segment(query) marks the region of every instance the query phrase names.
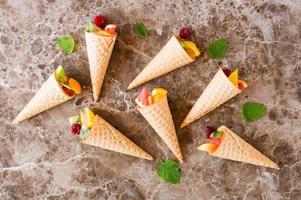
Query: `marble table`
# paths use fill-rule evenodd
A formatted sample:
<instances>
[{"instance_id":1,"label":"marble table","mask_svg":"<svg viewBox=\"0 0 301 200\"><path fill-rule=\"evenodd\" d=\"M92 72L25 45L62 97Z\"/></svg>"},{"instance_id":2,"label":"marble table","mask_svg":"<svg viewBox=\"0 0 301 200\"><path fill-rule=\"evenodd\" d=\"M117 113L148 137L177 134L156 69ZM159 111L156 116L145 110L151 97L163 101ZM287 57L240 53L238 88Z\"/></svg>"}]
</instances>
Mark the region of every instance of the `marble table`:
<instances>
[{"instance_id":1,"label":"marble table","mask_svg":"<svg viewBox=\"0 0 301 200\"><path fill-rule=\"evenodd\" d=\"M301 105L301 0L207 0L161 1L149 0L145 1L125 0L98 1L52 0L35 1L31 0L0 0L0 183L0 200L17 199L123 199L201 200L214 199L261 199L272 200L301 198ZM203 57L188 65L150 82L150 86L159 86L169 89L169 102L185 161L181 166L181 183L177 185L170 185L157 177L155 169L160 159L175 159L172 153L135 108L134 99L138 93L138 89L126 91L128 84L159 50L173 34L177 34L179 29L184 26L191 27L194 31L193 39L203 50L208 43L220 37L228 37L229 49L226 58L222 60L208 60ZM88 146L80 143L78 138L70 134L67 118L86 106L91 106L99 114L145 150L155 157L152 162ZM119 33L104 82L99 101L93 102L85 44L83 24L97 14L105 15L109 21L117 24ZM226 125L259 150L278 163L281 168L279 171L212 157L196 150L197 146L205 141L203 137L203 128L208 125L217 126ZM67 73L79 80L83 86L83 92L73 100L54 108L18 125L10 123L50 74L53 69L60 64L65 65ZM239 67L241 77L248 82L249 88L241 94L182 130L179 125L217 69L222 66ZM268 113L263 119L251 124L244 122L239 113L241 104L248 101L256 101L264 103L268 108ZM71 55L64 55L57 47L55 41L58 36L71 35L76 39L76 51ZM150 37L141 40L134 32L132 26L137 20L142 20L150 30Z\"/></svg>"}]
</instances>

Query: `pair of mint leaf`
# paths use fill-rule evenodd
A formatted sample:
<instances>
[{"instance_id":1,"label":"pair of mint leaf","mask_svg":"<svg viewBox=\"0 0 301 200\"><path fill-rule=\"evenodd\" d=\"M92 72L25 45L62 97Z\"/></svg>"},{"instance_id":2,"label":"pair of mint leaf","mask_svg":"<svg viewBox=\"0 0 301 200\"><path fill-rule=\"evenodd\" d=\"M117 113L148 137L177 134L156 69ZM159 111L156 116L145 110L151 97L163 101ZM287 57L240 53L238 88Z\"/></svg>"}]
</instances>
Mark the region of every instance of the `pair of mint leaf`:
<instances>
[{"instance_id":1,"label":"pair of mint leaf","mask_svg":"<svg viewBox=\"0 0 301 200\"><path fill-rule=\"evenodd\" d=\"M63 52L63 53L68 54L72 54L74 50L75 45L75 41L73 37L69 36L62 36L64 37L60 37L56 40L57 44Z\"/></svg>"},{"instance_id":2,"label":"pair of mint leaf","mask_svg":"<svg viewBox=\"0 0 301 200\"><path fill-rule=\"evenodd\" d=\"M260 103L254 102L247 102L242 105L241 110L243 116L246 122L251 123L249 122L253 122L263 117L267 113L267 109L265 105Z\"/></svg>"}]
</instances>

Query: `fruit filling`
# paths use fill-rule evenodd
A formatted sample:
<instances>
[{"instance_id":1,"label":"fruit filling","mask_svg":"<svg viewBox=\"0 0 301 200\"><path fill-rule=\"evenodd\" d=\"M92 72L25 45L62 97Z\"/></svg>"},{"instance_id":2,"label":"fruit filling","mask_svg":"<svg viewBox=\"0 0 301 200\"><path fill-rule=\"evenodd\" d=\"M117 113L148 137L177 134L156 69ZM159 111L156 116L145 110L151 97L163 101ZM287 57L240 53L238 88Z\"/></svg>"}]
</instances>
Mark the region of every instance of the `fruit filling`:
<instances>
[{"instance_id":1,"label":"fruit filling","mask_svg":"<svg viewBox=\"0 0 301 200\"><path fill-rule=\"evenodd\" d=\"M111 36L116 34L116 25L112 24L105 25L107 20L102 15L98 15L96 16L95 16L92 22L89 22L85 24L85 28L87 32L93 32L97 34L107 36Z\"/></svg>"},{"instance_id":2,"label":"fruit filling","mask_svg":"<svg viewBox=\"0 0 301 200\"><path fill-rule=\"evenodd\" d=\"M238 69L237 69L232 72L231 71L229 68L224 68L223 71L224 73L233 84L236 87L241 90L245 89L248 86L246 82L243 81L238 79Z\"/></svg>"},{"instance_id":3,"label":"fruit filling","mask_svg":"<svg viewBox=\"0 0 301 200\"><path fill-rule=\"evenodd\" d=\"M190 57L194 59L200 55L200 50L199 50L194 42L187 40L190 37L191 33L189 29L185 27L181 29L180 28L179 36L177 38L179 42L184 49Z\"/></svg>"},{"instance_id":4,"label":"fruit filling","mask_svg":"<svg viewBox=\"0 0 301 200\"><path fill-rule=\"evenodd\" d=\"M76 135L80 135L81 138L83 138L87 137L95 119L95 115L91 109L89 108L83 108L85 109L81 110L79 114L69 118L69 122L71 126L71 130L72 134Z\"/></svg>"},{"instance_id":5,"label":"fruit filling","mask_svg":"<svg viewBox=\"0 0 301 200\"><path fill-rule=\"evenodd\" d=\"M158 102L163 99L163 98L167 96L167 90L166 90L162 88L155 88L150 92L149 88L148 87L144 87L141 91L137 98L136 99L137 104L142 107L145 106L157 103Z\"/></svg>"},{"instance_id":6,"label":"fruit filling","mask_svg":"<svg viewBox=\"0 0 301 200\"><path fill-rule=\"evenodd\" d=\"M209 126L207 126L205 130L205 137L208 142L208 143L200 145L198 148L200 150L205 151L209 153L212 153L218 148L222 141L223 133L223 132L215 130L215 129Z\"/></svg>"},{"instance_id":7,"label":"fruit filling","mask_svg":"<svg viewBox=\"0 0 301 200\"><path fill-rule=\"evenodd\" d=\"M76 94L80 94L81 90L81 87L78 81L72 78L67 77L65 74L64 68L61 66L59 66L55 71L55 75L56 79L60 85L65 94L66 94L69 96L73 96Z\"/></svg>"}]
</instances>

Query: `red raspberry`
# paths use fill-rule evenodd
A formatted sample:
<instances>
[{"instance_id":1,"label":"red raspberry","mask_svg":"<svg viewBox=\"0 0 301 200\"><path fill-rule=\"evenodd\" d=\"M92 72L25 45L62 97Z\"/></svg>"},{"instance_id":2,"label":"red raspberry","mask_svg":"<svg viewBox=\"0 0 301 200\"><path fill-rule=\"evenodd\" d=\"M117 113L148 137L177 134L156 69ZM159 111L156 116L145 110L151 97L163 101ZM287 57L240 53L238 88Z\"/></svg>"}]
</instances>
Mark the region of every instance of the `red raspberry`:
<instances>
[{"instance_id":1,"label":"red raspberry","mask_svg":"<svg viewBox=\"0 0 301 200\"><path fill-rule=\"evenodd\" d=\"M96 16L95 16L93 20L94 25L95 25L100 28L105 28L106 19L104 17L100 15Z\"/></svg>"},{"instance_id":2,"label":"red raspberry","mask_svg":"<svg viewBox=\"0 0 301 200\"><path fill-rule=\"evenodd\" d=\"M181 28L179 34L180 37L184 39L186 39L190 37L191 33L189 29L185 27L183 28Z\"/></svg>"},{"instance_id":3,"label":"red raspberry","mask_svg":"<svg viewBox=\"0 0 301 200\"><path fill-rule=\"evenodd\" d=\"M77 135L81 134L80 133L81 127L81 125L77 123L75 123L71 126L71 130L72 134Z\"/></svg>"},{"instance_id":4,"label":"red raspberry","mask_svg":"<svg viewBox=\"0 0 301 200\"><path fill-rule=\"evenodd\" d=\"M207 126L205 130L205 135L206 139L210 139L210 136L213 131L214 133L214 128L213 128L209 126Z\"/></svg>"},{"instance_id":5,"label":"red raspberry","mask_svg":"<svg viewBox=\"0 0 301 200\"><path fill-rule=\"evenodd\" d=\"M224 68L223 71L226 76L229 77L231 73L231 70L228 68Z\"/></svg>"}]
</instances>

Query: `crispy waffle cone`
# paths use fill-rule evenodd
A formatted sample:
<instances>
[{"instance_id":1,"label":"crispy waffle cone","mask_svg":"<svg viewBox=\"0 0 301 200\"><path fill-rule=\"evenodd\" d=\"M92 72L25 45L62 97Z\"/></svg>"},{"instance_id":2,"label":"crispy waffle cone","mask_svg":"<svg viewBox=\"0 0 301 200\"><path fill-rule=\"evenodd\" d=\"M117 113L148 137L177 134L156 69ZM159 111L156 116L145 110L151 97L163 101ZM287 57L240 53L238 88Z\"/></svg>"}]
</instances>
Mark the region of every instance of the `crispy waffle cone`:
<instances>
[{"instance_id":1,"label":"crispy waffle cone","mask_svg":"<svg viewBox=\"0 0 301 200\"><path fill-rule=\"evenodd\" d=\"M92 83L93 95L94 101L97 101L99 96L102 85L113 48L116 40L117 35L112 36L108 35L107 36L103 35L100 35L95 33L85 32L86 41L88 57L90 69L90 74Z\"/></svg>"},{"instance_id":2,"label":"crispy waffle cone","mask_svg":"<svg viewBox=\"0 0 301 200\"><path fill-rule=\"evenodd\" d=\"M75 96L69 96L63 92L62 88L60 86L55 77L55 76L54 72L46 81L36 93L34 96L18 115L13 122L15 124L31 117L51 108L64 102L74 97Z\"/></svg>"},{"instance_id":3,"label":"crispy waffle cone","mask_svg":"<svg viewBox=\"0 0 301 200\"><path fill-rule=\"evenodd\" d=\"M185 65L195 60L189 56L180 44L175 36L172 36L172 37L167 43L160 51L152 60L138 75L130 84L127 89L131 89L139 85L158 77L169 72Z\"/></svg>"},{"instance_id":4,"label":"crispy waffle cone","mask_svg":"<svg viewBox=\"0 0 301 200\"><path fill-rule=\"evenodd\" d=\"M225 126L222 126L218 128L218 130L224 133L221 144L220 145L213 153L210 153L211 156L215 156L218 157L232 160L237 161L244 162L256 165L261 166L277 169L279 170L279 166L249 144Z\"/></svg>"},{"instance_id":5,"label":"crispy waffle cone","mask_svg":"<svg viewBox=\"0 0 301 200\"><path fill-rule=\"evenodd\" d=\"M94 146L113 151L133 156L149 160L150 160L154 159L147 153L142 149L135 144L112 126L98 115L96 115L95 120L87 137L82 139L82 142L86 144Z\"/></svg>"},{"instance_id":6,"label":"crispy waffle cone","mask_svg":"<svg viewBox=\"0 0 301 200\"><path fill-rule=\"evenodd\" d=\"M159 135L171 150L178 159L182 162L183 162L183 158L177 136L172 117L169 107L167 99L167 97L165 97L165 98L154 104L148 106L142 107L138 106L138 110L149 123L152 127Z\"/></svg>"},{"instance_id":7,"label":"crispy waffle cone","mask_svg":"<svg viewBox=\"0 0 301 200\"><path fill-rule=\"evenodd\" d=\"M241 92L241 90L234 86L232 83L224 73L222 69L219 69L215 76L214 77L205 89L201 96L198 99L184 120L181 125L181 127L183 127L189 124L199 118L208 113L227 101Z\"/></svg>"}]
</instances>

